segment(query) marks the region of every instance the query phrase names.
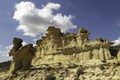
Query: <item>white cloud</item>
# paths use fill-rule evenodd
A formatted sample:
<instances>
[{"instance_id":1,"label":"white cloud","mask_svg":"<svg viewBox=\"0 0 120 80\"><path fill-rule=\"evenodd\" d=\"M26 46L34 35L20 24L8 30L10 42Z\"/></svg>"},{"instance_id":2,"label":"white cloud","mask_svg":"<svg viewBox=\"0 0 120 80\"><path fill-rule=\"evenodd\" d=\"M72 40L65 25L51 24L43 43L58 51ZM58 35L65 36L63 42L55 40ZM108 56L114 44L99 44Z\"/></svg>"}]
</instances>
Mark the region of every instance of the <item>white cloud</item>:
<instances>
[{"instance_id":1,"label":"white cloud","mask_svg":"<svg viewBox=\"0 0 120 80\"><path fill-rule=\"evenodd\" d=\"M27 42L22 42L22 44L23 46L27 45Z\"/></svg>"},{"instance_id":2,"label":"white cloud","mask_svg":"<svg viewBox=\"0 0 120 80\"><path fill-rule=\"evenodd\" d=\"M118 39L113 41L115 43L111 46L115 46L120 45L120 36Z\"/></svg>"},{"instance_id":3,"label":"white cloud","mask_svg":"<svg viewBox=\"0 0 120 80\"><path fill-rule=\"evenodd\" d=\"M17 20L18 22L19 20L19 26L17 28L18 31L23 31L24 34L22 35L30 36L34 37L42 33L44 34L46 30L48 27L49 26L55 26L59 28L61 28L62 31L65 32L70 29L76 28L76 27L72 22L71 20L73 19L73 16L70 15L66 16L68 15L64 15L61 13L56 13L55 15L54 10L58 10L61 6L60 4L56 3L49 3L44 6L42 4L42 8L36 8L35 4L31 3L33 2L25 1L25 2L23 1L15 5L15 9L16 9L14 13L13 19Z\"/></svg>"},{"instance_id":4,"label":"white cloud","mask_svg":"<svg viewBox=\"0 0 120 80\"><path fill-rule=\"evenodd\" d=\"M11 58L8 53L9 53L9 52L13 45L10 45L6 46L6 47L1 45L0 50L0 62L11 60Z\"/></svg>"},{"instance_id":5,"label":"white cloud","mask_svg":"<svg viewBox=\"0 0 120 80\"><path fill-rule=\"evenodd\" d=\"M12 49L13 45L9 45L4 48L8 50Z\"/></svg>"}]
</instances>

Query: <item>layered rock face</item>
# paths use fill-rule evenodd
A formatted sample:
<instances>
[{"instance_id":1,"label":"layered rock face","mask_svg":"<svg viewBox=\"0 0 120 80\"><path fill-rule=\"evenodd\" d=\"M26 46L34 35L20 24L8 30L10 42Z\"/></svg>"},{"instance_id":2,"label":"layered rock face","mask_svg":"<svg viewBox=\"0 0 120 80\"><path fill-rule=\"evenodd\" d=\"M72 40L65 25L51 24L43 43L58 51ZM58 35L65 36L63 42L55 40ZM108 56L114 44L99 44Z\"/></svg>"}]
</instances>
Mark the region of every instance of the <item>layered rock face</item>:
<instances>
[{"instance_id":1,"label":"layered rock face","mask_svg":"<svg viewBox=\"0 0 120 80\"><path fill-rule=\"evenodd\" d=\"M24 46L22 46L22 39L18 38L14 38L13 41L13 47L10 51L9 54L9 56L12 56L13 57L10 68L10 73L14 73L18 70L22 68L24 69L28 69L31 65L31 62L34 56L35 50L36 50L33 46L32 44L28 44Z\"/></svg>"},{"instance_id":2,"label":"layered rock face","mask_svg":"<svg viewBox=\"0 0 120 80\"><path fill-rule=\"evenodd\" d=\"M64 62L75 62L77 63L92 59L97 59L103 61L111 59L110 50L109 52L110 43L107 39L103 39L100 37L96 38L96 41L90 40L89 38L90 32L88 32L85 28L81 27L79 30L78 34L70 33L62 33L59 28L56 28L52 26L50 26L47 30L46 36L44 36L39 40L37 40L36 45L37 51L35 55L36 55L36 59L35 57L33 61L34 66L36 64L47 63Z\"/></svg>"}]
</instances>

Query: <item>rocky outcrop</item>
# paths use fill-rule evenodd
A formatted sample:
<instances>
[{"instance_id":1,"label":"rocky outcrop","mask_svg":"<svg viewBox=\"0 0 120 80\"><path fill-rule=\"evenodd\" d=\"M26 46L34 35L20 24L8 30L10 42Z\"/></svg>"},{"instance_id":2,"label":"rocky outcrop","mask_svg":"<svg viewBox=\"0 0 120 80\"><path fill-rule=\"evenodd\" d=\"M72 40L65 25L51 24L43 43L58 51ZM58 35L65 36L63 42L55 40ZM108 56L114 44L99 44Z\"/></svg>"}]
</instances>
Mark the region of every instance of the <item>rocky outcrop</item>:
<instances>
[{"instance_id":1,"label":"rocky outcrop","mask_svg":"<svg viewBox=\"0 0 120 80\"><path fill-rule=\"evenodd\" d=\"M13 41L13 48L10 50L9 55L10 56L12 56L13 57L10 68L10 73L15 73L17 70L22 69L27 69L31 66L31 62L34 56L35 50L36 50L33 46L32 44L28 44L24 46L22 46L22 39L18 38L14 38Z\"/></svg>"},{"instance_id":2,"label":"rocky outcrop","mask_svg":"<svg viewBox=\"0 0 120 80\"><path fill-rule=\"evenodd\" d=\"M51 26L46 30L48 31L45 36L44 35L41 39L37 40L36 45L37 51L35 55L36 55L36 58L34 58L33 63L34 64L47 63L64 62L79 62L88 60L93 59L97 59L103 61L111 59L111 55L109 50L110 44L110 43L107 39L103 39L100 37L96 38L96 41L90 40L89 38L90 32L88 32L85 28L81 27L79 30L78 34L70 33L62 33L59 28L56 28L52 26Z\"/></svg>"}]
</instances>

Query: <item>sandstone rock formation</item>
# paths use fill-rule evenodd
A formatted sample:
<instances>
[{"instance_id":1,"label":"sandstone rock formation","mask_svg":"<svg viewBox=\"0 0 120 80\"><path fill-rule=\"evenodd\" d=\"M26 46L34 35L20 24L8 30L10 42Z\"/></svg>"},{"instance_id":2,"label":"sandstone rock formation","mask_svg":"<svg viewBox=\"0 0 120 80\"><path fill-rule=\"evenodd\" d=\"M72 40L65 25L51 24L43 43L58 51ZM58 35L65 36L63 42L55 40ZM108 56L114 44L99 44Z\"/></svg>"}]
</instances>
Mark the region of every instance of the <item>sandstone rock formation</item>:
<instances>
[{"instance_id":1,"label":"sandstone rock formation","mask_svg":"<svg viewBox=\"0 0 120 80\"><path fill-rule=\"evenodd\" d=\"M27 44L29 45L22 46L22 39L18 38L14 38L13 41L13 48L10 50L9 55L10 56L14 57L13 58L12 62L11 63L10 69L10 73L14 73L18 70L22 68L24 69L28 69L31 65L32 58L34 57L35 50L36 50L33 46L32 44Z\"/></svg>"},{"instance_id":2,"label":"sandstone rock formation","mask_svg":"<svg viewBox=\"0 0 120 80\"><path fill-rule=\"evenodd\" d=\"M96 38L96 41L93 41L89 39L90 32L88 32L85 28L81 27L79 30L78 34L70 33L62 33L59 28L56 28L52 26L50 26L47 31L48 31L45 36L44 35L41 39L37 40L36 45L37 51L35 55L36 55L36 59L33 60L33 64L47 63L64 62L79 62L88 60L93 59L97 59L103 61L111 59L111 55L109 50L110 44L110 43L107 39L103 39L100 37Z\"/></svg>"},{"instance_id":3,"label":"sandstone rock formation","mask_svg":"<svg viewBox=\"0 0 120 80\"><path fill-rule=\"evenodd\" d=\"M11 63L10 71L11 73L15 73L16 72L18 74L13 74L11 75L7 73L7 71L8 67L0 67L0 80L120 80L120 62L119 64L120 58L120 45L118 46L110 46L112 42L109 42L109 40L101 38L102 37L97 37L95 41L89 39L90 32L89 32L84 28L83 27L79 29L78 34L70 33L62 33L59 28L56 28L52 26L51 26L46 30L48 31L45 36L44 36L40 39L36 41L36 47L32 47L34 46L31 44L27 44L29 45L22 46L22 39L16 38L13 39L13 48L10 50L9 55L14 57ZM28 69L30 66L29 70L20 71L16 71L23 68L24 69ZM30 67L32 63L33 67Z\"/></svg>"}]
</instances>

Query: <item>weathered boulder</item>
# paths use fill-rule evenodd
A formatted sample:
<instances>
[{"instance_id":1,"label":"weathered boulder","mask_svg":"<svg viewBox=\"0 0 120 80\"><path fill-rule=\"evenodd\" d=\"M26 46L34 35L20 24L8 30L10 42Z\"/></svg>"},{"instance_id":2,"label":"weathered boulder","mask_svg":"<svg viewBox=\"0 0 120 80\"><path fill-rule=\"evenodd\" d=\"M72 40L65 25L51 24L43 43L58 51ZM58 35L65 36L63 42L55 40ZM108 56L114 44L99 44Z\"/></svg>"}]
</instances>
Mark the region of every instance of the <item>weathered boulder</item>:
<instances>
[{"instance_id":1,"label":"weathered boulder","mask_svg":"<svg viewBox=\"0 0 120 80\"><path fill-rule=\"evenodd\" d=\"M19 38L15 38L17 37L13 38L13 45L14 45L11 50L10 49L9 56L10 56L14 55L16 51L18 51L21 46L22 48L22 42L23 40Z\"/></svg>"},{"instance_id":2,"label":"weathered boulder","mask_svg":"<svg viewBox=\"0 0 120 80\"><path fill-rule=\"evenodd\" d=\"M34 56L34 54L36 50L33 46L32 44L29 44L22 47L22 39L16 38L14 38L13 41L13 48L10 50L9 55L13 57L10 68L10 73L14 73L18 70L24 68L22 69L27 69L31 66L31 62Z\"/></svg>"}]
</instances>

